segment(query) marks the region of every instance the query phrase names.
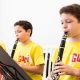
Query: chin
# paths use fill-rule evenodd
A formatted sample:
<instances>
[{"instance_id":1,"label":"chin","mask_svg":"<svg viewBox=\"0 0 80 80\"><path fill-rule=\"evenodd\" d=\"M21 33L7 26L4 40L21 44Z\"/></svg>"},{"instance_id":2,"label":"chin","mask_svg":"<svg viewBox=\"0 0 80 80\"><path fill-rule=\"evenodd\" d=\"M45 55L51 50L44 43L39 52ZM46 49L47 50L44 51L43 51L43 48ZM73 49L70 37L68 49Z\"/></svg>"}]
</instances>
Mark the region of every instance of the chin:
<instances>
[{"instance_id":1,"label":"chin","mask_svg":"<svg viewBox=\"0 0 80 80\"><path fill-rule=\"evenodd\" d=\"M23 41L19 39L19 42L21 42Z\"/></svg>"},{"instance_id":2,"label":"chin","mask_svg":"<svg viewBox=\"0 0 80 80\"><path fill-rule=\"evenodd\" d=\"M72 35L68 35L68 39L69 38L75 37Z\"/></svg>"}]
</instances>

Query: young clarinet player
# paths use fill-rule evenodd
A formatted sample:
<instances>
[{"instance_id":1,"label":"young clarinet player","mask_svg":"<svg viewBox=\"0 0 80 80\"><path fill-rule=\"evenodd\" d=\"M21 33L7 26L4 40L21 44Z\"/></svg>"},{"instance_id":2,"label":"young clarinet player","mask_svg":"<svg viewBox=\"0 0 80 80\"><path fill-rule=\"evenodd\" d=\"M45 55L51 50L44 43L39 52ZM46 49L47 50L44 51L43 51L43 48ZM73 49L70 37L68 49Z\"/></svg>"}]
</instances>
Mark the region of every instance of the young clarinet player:
<instances>
[{"instance_id":1,"label":"young clarinet player","mask_svg":"<svg viewBox=\"0 0 80 80\"><path fill-rule=\"evenodd\" d=\"M57 74L58 74L59 77L58 80L80 80L80 4L73 4L65 6L60 9L61 22L62 26L64 32L67 32L68 35L65 46L62 58L62 61L57 63L55 63L56 59L57 58L59 49L56 49L54 55L53 53L52 60L53 64L55 64L55 66L53 70L54 70L53 72L54 74L52 75Z\"/></svg>"}]
</instances>

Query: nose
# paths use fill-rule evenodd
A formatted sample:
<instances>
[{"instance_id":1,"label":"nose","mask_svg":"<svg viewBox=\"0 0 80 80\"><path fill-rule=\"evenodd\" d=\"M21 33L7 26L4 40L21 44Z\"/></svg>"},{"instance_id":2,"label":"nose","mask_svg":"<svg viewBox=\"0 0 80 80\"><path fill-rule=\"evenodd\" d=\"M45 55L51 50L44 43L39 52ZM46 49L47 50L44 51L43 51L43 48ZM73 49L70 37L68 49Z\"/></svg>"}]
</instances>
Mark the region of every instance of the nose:
<instances>
[{"instance_id":1,"label":"nose","mask_svg":"<svg viewBox=\"0 0 80 80\"><path fill-rule=\"evenodd\" d=\"M20 37L16 36L16 39L19 40L19 38Z\"/></svg>"},{"instance_id":2,"label":"nose","mask_svg":"<svg viewBox=\"0 0 80 80\"><path fill-rule=\"evenodd\" d=\"M67 23L63 23L62 26L63 30L66 31L67 31L68 27Z\"/></svg>"},{"instance_id":3,"label":"nose","mask_svg":"<svg viewBox=\"0 0 80 80\"><path fill-rule=\"evenodd\" d=\"M64 32L67 32L68 28L68 25L65 23L63 23L62 26Z\"/></svg>"},{"instance_id":4,"label":"nose","mask_svg":"<svg viewBox=\"0 0 80 80\"><path fill-rule=\"evenodd\" d=\"M18 36L17 32L16 34L16 38Z\"/></svg>"},{"instance_id":5,"label":"nose","mask_svg":"<svg viewBox=\"0 0 80 80\"><path fill-rule=\"evenodd\" d=\"M66 23L63 23L62 27L63 25L63 29L66 29L68 27Z\"/></svg>"},{"instance_id":6,"label":"nose","mask_svg":"<svg viewBox=\"0 0 80 80\"><path fill-rule=\"evenodd\" d=\"M17 40L19 36L18 37L18 33L15 33Z\"/></svg>"}]
</instances>

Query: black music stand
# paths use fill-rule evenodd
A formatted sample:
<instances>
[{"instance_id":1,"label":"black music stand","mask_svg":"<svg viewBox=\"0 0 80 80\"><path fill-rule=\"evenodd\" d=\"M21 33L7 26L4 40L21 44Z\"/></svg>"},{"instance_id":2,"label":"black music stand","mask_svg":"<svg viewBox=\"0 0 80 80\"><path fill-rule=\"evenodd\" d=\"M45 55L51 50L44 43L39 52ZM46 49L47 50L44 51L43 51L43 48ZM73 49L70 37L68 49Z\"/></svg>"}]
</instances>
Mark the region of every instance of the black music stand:
<instances>
[{"instance_id":1,"label":"black music stand","mask_svg":"<svg viewBox=\"0 0 80 80\"><path fill-rule=\"evenodd\" d=\"M32 80L24 71L16 62L12 59L4 49L0 46L0 63L1 69L3 73L3 75L5 75L6 76L6 80Z\"/></svg>"}]
</instances>

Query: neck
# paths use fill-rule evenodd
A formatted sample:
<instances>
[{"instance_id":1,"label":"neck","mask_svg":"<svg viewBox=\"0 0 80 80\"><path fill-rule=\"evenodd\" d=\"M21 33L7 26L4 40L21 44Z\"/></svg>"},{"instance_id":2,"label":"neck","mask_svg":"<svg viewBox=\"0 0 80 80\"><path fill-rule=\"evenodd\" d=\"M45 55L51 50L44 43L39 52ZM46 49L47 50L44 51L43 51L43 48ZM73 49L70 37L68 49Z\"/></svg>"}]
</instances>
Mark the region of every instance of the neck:
<instances>
[{"instance_id":1,"label":"neck","mask_svg":"<svg viewBox=\"0 0 80 80\"><path fill-rule=\"evenodd\" d=\"M24 45L26 45L30 42L32 41L30 39L21 43Z\"/></svg>"},{"instance_id":2,"label":"neck","mask_svg":"<svg viewBox=\"0 0 80 80\"><path fill-rule=\"evenodd\" d=\"M71 37L68 38L69 41L73 42L80 41L80 34L79 36Z\"/></svg>"}]
</instances>

